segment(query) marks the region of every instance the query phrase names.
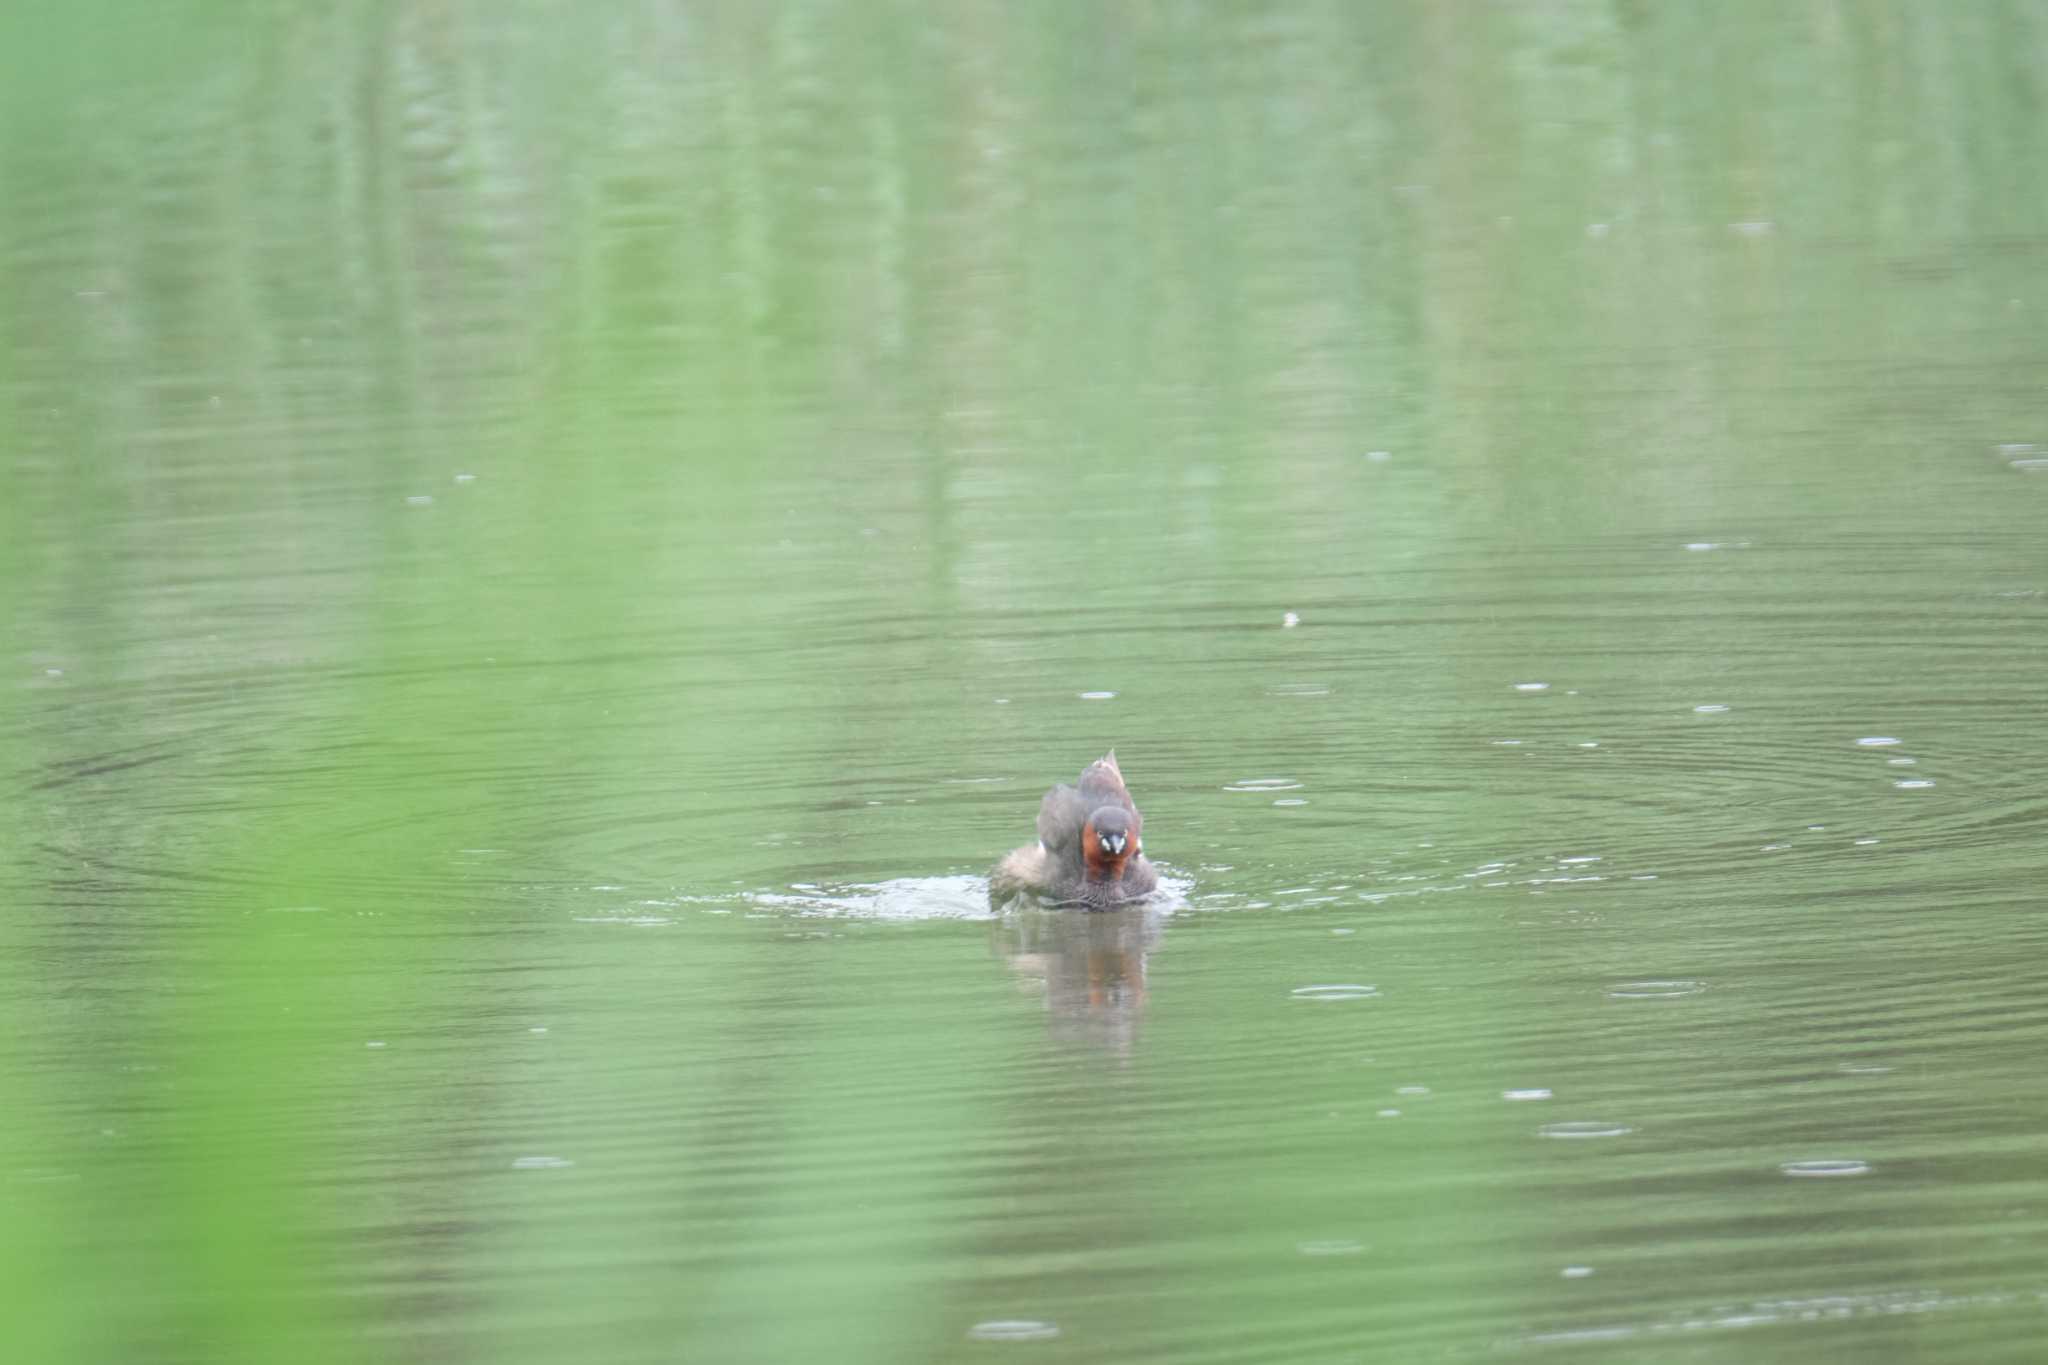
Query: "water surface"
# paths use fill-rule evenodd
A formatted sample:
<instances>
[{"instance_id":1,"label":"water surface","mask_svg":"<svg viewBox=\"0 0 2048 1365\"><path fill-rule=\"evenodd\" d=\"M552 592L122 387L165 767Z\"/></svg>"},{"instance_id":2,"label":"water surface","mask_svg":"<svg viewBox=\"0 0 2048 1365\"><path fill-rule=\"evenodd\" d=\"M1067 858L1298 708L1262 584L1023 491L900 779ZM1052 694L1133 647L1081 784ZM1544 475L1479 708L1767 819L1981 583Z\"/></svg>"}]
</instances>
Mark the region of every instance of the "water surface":
<instances>
[{"instance_id":1,"label":"water surface","mask_svg":"<svg viewBox=\"0 0 2048 1365\"><path fill-rule=\"evenodd\" d=\"M1465 1358L2032 1360L2048 1314L2044 939L2048 212L2040 183L2048 28L2032 7L1227 6L512 5L302 12L183 5L0 21L8 72L0 150L0 731L5 1235L25 1360L1294 1361ZM1040 792L1114 744L1177 896L1120 914L989 913L981 873L1029 832Z\"/></svg>"}]
</instances>

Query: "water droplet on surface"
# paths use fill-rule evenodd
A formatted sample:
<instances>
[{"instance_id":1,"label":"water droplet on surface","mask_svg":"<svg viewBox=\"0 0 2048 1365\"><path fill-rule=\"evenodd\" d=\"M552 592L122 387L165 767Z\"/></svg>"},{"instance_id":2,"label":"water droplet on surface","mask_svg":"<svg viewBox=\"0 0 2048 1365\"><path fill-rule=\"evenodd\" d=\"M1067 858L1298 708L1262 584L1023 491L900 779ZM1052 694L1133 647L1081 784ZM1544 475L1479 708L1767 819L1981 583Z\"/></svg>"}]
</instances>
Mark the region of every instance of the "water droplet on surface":
<instances>
[{"instance_id":1,"label":"water droplet on surface","mask_svg":"<svg viewBox=\"0 0 2048 1365\"><path fill-rule=\"evenodd\" d=\"M1634 1129L1629 1126L1597 1121L1569 1121L1544 1125L1536 1131L1540 1137L1572 1140L1616 1137L1632 1133Z\"/></svg>"},{"instance_id":2,"label":"water droplet on surface","mask_svg":"<svg viewBox=\"0 0 2048 1365\"><path fill-rule=\"evenodd\" d=\"M1018 1319L1020 1320L995 1320L974 1324L966 1334L969 1340L993 1342L1017 1342L1051 1340L1061 1335L1057 1325L1047 1321Z\"/></svg>"},{"instance_id":3,"label":"water droplet on surface","mask_svg":"<svg viewBox=\"0 0 2048 1365\"><path fill-rule=\"evenodd\" d=\"M1378 997L1379 993L1374 985L1344 983L1312 985L1296 988L1290 994L1296 999L1326 1002L1348 1001Z\"/></svg>"},{"instance_id":4,"label":"water droplet on surface","mask_svg":"<svg viewBox=\"0 0 2048 1365\"><path fill-rule=\"evenodd\" d=\"M1818 1159L1793 1161L1782 1163L1779 1168L1781 1173L1789 1177L1817 1178L1859 1176L1867 1173L1872 1169L1867 1162L1853 1159Z\"/></svg>"}]
</instances>

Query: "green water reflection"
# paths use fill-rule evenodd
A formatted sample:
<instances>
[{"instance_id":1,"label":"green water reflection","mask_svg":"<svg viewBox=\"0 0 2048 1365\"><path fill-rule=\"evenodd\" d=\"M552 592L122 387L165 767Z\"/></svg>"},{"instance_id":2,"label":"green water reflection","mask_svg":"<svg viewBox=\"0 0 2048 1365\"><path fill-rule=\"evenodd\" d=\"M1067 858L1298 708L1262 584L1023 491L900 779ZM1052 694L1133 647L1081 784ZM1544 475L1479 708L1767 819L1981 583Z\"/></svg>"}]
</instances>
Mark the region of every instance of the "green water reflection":
<instances>
[{"instance_id":1,"label":"green water reflection","mask_svg":"<svg viewBox=\"0 0 2048 1365\"><path fill-rule=\"evenodd\" d=\"M1 847L1 1263L21 1360L1400 1360L1436 1357L2033 1360L2048 1307L2044 938L2048 260L2048 12L2035 5L1278 5L534 4L16 8L0 22L0 768L12 797ZM1114 744L1178 897L1142 913L986 915L979 874L1029 832L1039 793Z\"/></svg>"}]
</instances>

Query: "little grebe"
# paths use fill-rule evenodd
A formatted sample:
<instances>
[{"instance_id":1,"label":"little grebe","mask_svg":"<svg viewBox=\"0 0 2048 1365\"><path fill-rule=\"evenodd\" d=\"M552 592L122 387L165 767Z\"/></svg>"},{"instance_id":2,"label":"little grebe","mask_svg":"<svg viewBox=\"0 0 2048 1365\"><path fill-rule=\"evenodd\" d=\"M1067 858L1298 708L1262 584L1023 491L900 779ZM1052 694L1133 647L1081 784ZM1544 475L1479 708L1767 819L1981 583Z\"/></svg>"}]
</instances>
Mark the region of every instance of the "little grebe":
<instances>
[{"instance_id":1,"label":"little grebe","mask_svg":"<svg viewBox=\"0 0 2048 1365\"><path fill-rule=\"evenodd\" d=\"M1142 818L1129 795L1113 752L1084 769L1075 785L1058 784L1045 794L1037 819L1038 843L1013 850L990 873L991 900L1002 901L1020 892L1034 892L1061 902L1102 909L1143 898L1155 890L1158 875L1143 854L1140 839Z\"/></svg>"}]
</instances>

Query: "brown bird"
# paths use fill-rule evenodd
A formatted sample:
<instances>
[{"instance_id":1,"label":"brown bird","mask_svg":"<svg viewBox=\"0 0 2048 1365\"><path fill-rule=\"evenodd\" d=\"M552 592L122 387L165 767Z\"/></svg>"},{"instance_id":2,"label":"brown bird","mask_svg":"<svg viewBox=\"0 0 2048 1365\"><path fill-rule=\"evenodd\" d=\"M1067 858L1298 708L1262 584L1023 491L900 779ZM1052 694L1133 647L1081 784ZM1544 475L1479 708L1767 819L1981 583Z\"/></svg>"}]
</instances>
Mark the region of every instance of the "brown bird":
<instances>
[{"instance_id":1,"label":"brown bird","mask_svg":"<svg viewBox=\"0 0 2048 1365\"><path fill-rule=\"evenodd\" d=\"M1075 785L1058 784L1045 794L1037 818L1038 843L1012 850L990 872L990 899L999 902L1025 891L1098 910L1141 899L1157 889L1157 876L1141 847L1142 819L1127 790L1113 751L1083 770Z\"/></svg>"}]
</instances>

